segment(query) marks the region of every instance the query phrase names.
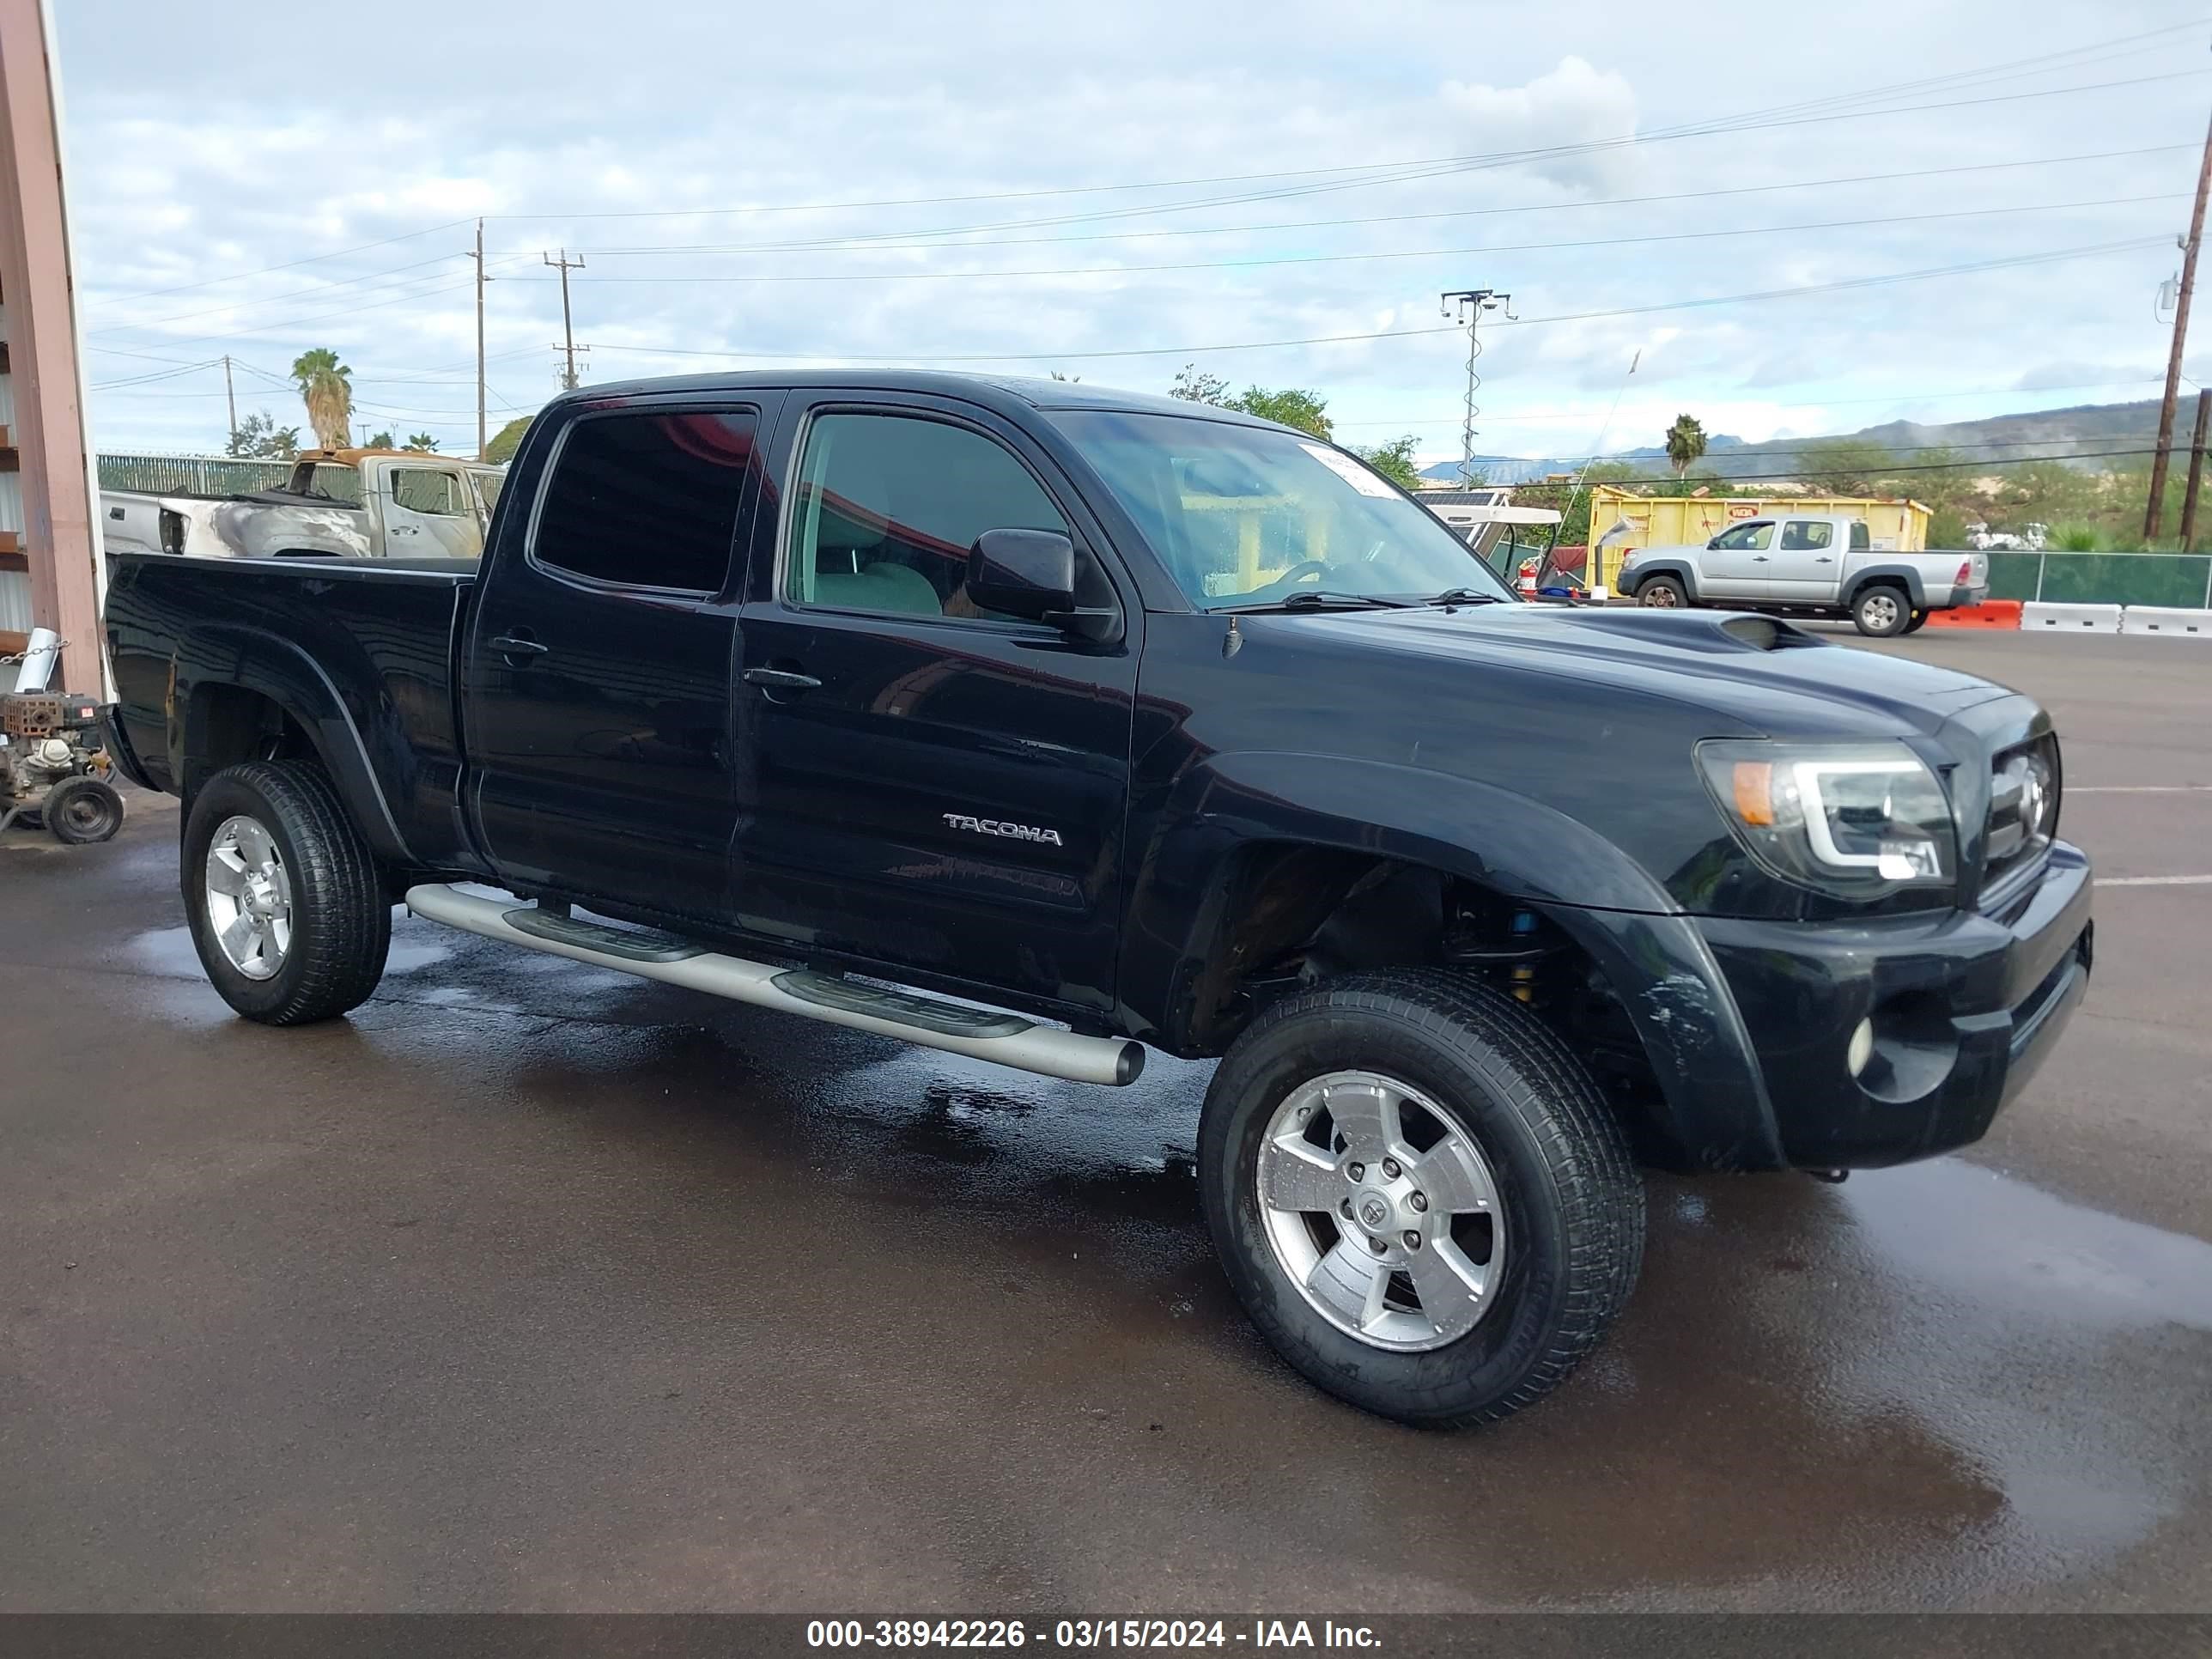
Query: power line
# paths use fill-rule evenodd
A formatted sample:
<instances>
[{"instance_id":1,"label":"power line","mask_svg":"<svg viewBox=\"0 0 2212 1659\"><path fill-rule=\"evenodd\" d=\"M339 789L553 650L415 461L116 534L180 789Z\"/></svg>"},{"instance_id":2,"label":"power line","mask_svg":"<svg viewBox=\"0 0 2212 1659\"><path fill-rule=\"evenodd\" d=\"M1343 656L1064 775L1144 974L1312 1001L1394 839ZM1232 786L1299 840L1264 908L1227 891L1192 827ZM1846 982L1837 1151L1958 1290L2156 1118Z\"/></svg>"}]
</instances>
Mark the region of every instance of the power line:
<instances>
[{"instance_id":1,"label":"power line","mask_svg":"<svg viewBox=\"0 0 2212 1659\"><path fill-rule=\"evenodd\" d=\"M1347 227L1675 203L1784 191L1794 191L2136 157L2197 149L2195 141L2026 160L1988 162L1621 198L1607 198L1322 219L1119 231L1067 236L872 242L856 246L846 236L777 243L665 244L635 247L587 247L586 252L603 257L649 257L700 252L779 253L808 252L890 252L1125 241Z\"/></svg>"},{"instance_id":2,"label":"power line","mask_svg":"<svg viewBox=\"0 0 2212 1659\"><path fill-rule=\"evenodd\" d=\"M1108 275L1113 276L1455 257L1507 252L1553 251L1653 244L1932 222L1974 217L2112 207L2186 199L2185 193L2167 192L2138 196L1956 210L1909 215L1887 214L1859 218L1693 231L1533 242L1334 253L1267 256L1247 258L1134 264L958 270L775 273L736 275L603 277L593 280L601 284L647 285L978 280Z\"/></svg>"},{"instance_id":3,"label":"power line","mask_svg":"<svg viewBox=\"0 0 2212 1659\"><path fill-rule=\"evenodd\" d=\"M1865 110L1866 101L1966 81L2006 78L2093 63L2112 48L2143 42L2202 27L2195 23L2169 26L2069 51L2049 52L2006 64L1808 100L1658 130L1652 133L1510 151L1469 153L1402 161L1167 179L962 194L727 207L598 210L558 214L487 215L488 219L530 222L727 216L773 212L842 211L1169 189L1301 178L1336 177L1355 173L1403 173L1407 179L1420 177L1411 169L1459 170L1472 166L1516 164L1628 144L1835 118L1860 118L1926 108L1958 108L1987 102L2105 89L2209 71L2188 70L2127 80L2051 88L1896 109ZM1796 115L1770 123L1757 118L1777 112L1816 110L1835 104L1852 106L1835 114ZM1375 182L1404 182L1406 179L1352 180L1347 188ZM1148 207L1120 210L1140 213L1157 210ZM1176 209L1211 204L1165 204Z\"/></svg>"},{"instance_id":4,"label":"power line","mask_svg":"<svg viewBox=\"0 0 2212 1659\"><path fill-rule=\"evenodd\" d=\"M640 355L783 362L823 361L890 364L1031 362L1171 356L1194 358L1220 352L1354 343L1458 332L1454 325L1435 325L1279 339L1152 348L955 354L870 354L836 350L775 352L657 347L602 342L599 350ZM2140 237L1982 261L1869 276L1790 288L1662 302L1650 305L1504 320L1492 325L1522 327L1797 297L2002 269L2088 258L2163 243L2163 237Z\"/></svg>"}]
</instances>

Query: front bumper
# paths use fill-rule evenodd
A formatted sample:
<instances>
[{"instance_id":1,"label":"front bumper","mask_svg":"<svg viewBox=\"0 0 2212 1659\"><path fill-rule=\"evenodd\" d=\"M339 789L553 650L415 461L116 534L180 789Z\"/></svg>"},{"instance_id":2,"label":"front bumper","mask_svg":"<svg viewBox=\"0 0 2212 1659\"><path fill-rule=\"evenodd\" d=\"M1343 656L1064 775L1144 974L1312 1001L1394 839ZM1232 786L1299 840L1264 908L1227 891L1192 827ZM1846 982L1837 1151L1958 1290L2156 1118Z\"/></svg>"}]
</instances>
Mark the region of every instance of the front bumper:
<instances>
[{"instance_id":1,"label":"front bumper","mask_svg":"<svg viewBox=\"0 0 2212 1659\"><path fill-rule=\"evenodd\" d=\"M1697 923L1732 995L1762 1073L1784 1162L1798 1168L1879 1167L1934 1155L1977 1140L2047 1054L2087 988L2092 963L2091 871L2079 848L2055 842L2041 878L1995 915L1955 910L1839 927L1705 918ZM1854 1078L1845 1060L1854 1031L1862 1020L1873 1020L1875 1058Z\"/></svg>"}]
</instances>

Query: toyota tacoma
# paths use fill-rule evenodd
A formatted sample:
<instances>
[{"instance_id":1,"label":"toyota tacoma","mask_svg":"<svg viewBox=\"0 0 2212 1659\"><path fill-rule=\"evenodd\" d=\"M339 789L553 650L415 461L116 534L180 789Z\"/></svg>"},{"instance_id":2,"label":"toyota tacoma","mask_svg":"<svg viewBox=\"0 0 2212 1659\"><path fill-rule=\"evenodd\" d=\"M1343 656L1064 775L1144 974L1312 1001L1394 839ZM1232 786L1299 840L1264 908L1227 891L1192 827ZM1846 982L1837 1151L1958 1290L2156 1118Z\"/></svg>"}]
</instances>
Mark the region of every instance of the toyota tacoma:
<instances>
[{"instance_id":1,"label":"toyota tacoma","mask_svg":"<svg viewBox=\"0 0 2212 1659\"><path fill-rule=\"evenodd\" d=\"M1063 383L854 373L725 375L597 387L558 398L531 426L477 563L115 556L106 620L118 696L109 741L129 776L182 797L182 896L209 979L238 1013L276 1026L332 1018L368 999L384 969L394 908L513 945L1063 1079L1126 1085L1152 1050L1218 1060L1198 1122L1198 1197L1225 1274L1249 1315L1289 1364L1345 1401L1422 1425L1490 1421L1537 1400L1596 1344L1636 1282L1645 1224L1639 1168L1832 1173L1931 1156L1974 1141L2050 1050L2091 970L2090 869L2058 831L2062 757L2051 719L2030 699L1975 678L1823 641L1774 617L1522 604L1416 501L1341 449L1234 412Z\"/></svg>"}]
</instances>

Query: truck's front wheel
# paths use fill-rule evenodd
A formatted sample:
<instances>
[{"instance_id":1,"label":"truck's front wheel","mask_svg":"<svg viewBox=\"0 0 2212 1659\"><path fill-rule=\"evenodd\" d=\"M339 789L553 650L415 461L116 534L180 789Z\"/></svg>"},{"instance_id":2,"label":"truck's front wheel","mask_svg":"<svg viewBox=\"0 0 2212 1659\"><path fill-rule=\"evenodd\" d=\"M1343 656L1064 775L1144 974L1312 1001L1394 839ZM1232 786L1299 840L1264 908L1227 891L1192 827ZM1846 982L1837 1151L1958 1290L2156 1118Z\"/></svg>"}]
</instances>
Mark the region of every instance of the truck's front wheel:
<instances>
[{"instance_id":1,"label":"truck's front wheel","mask_svg":"<svg viewBox=\"0 0 2212 1659\"><path fill-rule=\"evenodd\" d=\"M1280 1354L1318 1386L1370 1411L1417 1425L1456 1426L1496 1420L1540 1398L1595 1346L1633 1288L1644 1244L1644 1194L1622 1131L1571 1051L1520 1005L1458 974L1419 970L1350 976L1278 1003L1238 1040L1216 1073L1201 1116L1199 1160L1203 1209L1228 1277L1249 1314Z\"/></svg>"},{"instance_id":2,"label":"truck's front wheel","mask_svg":"<svg viewBox=\"0 0 2212 1659\"><path fill-rule=\"evenodd\" d=\"M183 896L197 951L213 986L234 1010L248 1018L278 1026L305 1024L344 1013L367 999L383 974L389 945L392 914L370 849L319 769L301 762L252 762L228 768L209 779L193 796L182 836L180 872Z\"/></svg>"}]
</instances>

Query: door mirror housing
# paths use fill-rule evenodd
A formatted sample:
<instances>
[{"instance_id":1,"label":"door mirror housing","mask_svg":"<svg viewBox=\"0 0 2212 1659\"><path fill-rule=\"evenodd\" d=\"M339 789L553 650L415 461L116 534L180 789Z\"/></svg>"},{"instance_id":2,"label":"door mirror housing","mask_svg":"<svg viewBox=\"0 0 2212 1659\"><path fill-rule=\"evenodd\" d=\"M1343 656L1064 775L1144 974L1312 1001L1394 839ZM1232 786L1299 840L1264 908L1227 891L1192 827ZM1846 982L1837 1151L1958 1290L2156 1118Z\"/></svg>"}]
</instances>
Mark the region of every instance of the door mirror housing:
<instances>
[{"instance_id":1,"label":"door mirror housing","mask_svg":"<svg viewBox=\"0 0 2212 1659\"><path fill-rule=\"evenodd\" d=\"M1031 620L1055 620L1075 611L1076 554L1070 538L1056 532L1007 528L985 531L974 542L968 558L966 588L970 599L986 610Z\"/></svg>"}]
</instances>

